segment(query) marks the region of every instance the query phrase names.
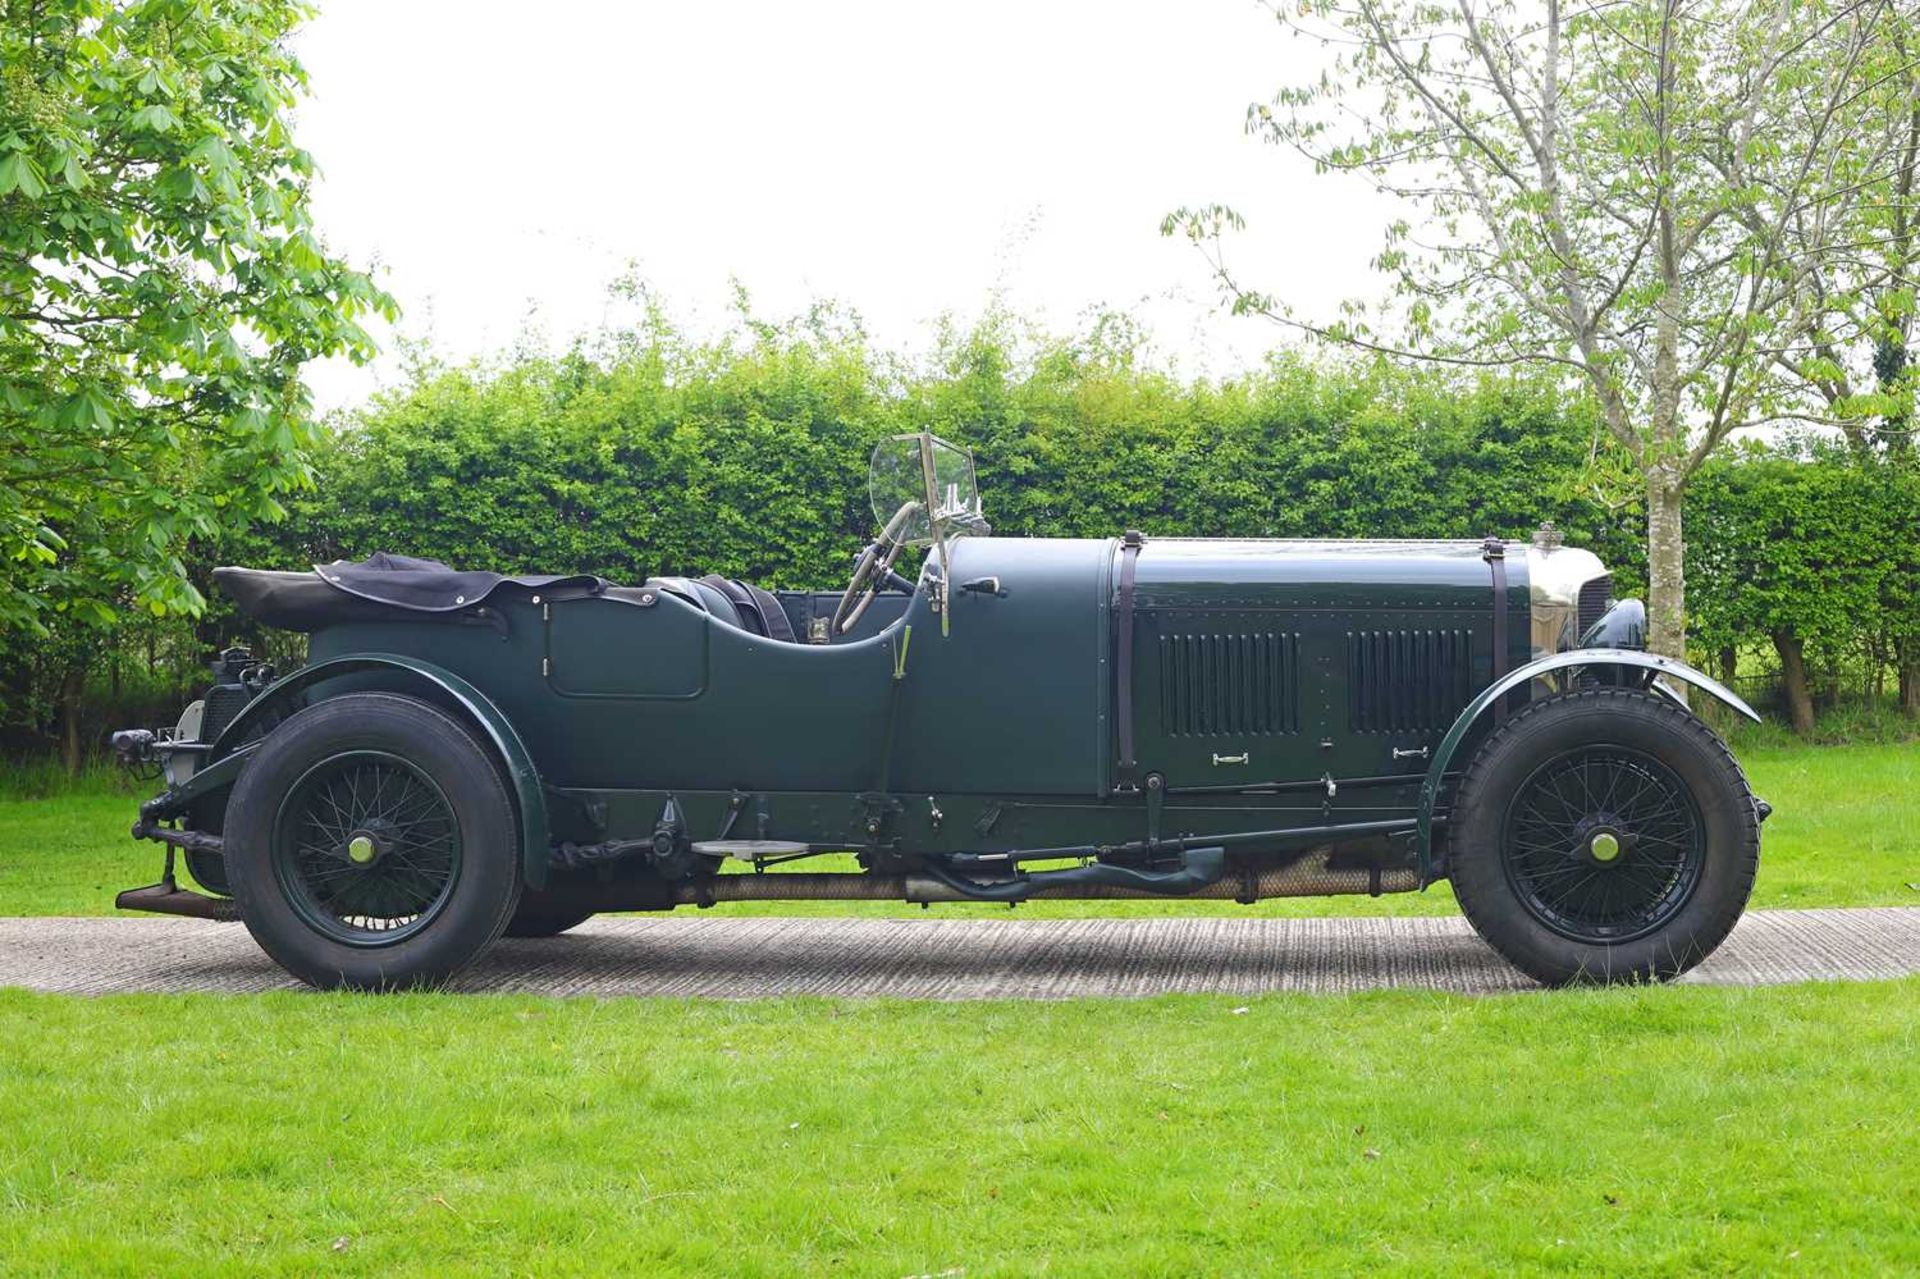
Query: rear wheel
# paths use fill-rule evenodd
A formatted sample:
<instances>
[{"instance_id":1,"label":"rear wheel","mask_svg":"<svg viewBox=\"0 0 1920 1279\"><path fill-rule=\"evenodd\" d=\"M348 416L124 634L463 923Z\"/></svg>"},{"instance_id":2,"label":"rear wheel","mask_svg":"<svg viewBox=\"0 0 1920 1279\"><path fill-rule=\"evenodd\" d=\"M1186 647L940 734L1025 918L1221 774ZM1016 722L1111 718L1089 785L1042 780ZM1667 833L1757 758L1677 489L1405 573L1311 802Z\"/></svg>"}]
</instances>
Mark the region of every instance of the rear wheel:
<instances>
[{"instance_id":1,"label":"rear wheel","mask_svg":"<svg viewBox=\"0 0 1920 1279\"><path fill-rule=\"evenodd\" d=\"M1694 966L1725 939L1746 904L1758 863L1758 819L1752 795L1736 762L1715 734L1681 707L1653 694L1623 689L1593 689L1536 702L1495 731L1475 755L1462 781L1450 821L1449 874L1464 912L1481 935L1518 967L1547 984L1668 979Z\"/></svg>"},{"instance_id":2,"label":"rear wheel","mask_svg":"<svg viewBox=\"0 0 1920 1279\"><path fill-rule=\"evenodd\" d=\"M300 712L275 729L243 770L225 821L225 868L246 925L264 950L296 976L316 986L384 989L437 983L473 960L499 936L515 908L519 887L517 822L504 784L488 753L456 720L429 704L397 695L370 693L331 698Z\"/></svg>"}]
</instances>

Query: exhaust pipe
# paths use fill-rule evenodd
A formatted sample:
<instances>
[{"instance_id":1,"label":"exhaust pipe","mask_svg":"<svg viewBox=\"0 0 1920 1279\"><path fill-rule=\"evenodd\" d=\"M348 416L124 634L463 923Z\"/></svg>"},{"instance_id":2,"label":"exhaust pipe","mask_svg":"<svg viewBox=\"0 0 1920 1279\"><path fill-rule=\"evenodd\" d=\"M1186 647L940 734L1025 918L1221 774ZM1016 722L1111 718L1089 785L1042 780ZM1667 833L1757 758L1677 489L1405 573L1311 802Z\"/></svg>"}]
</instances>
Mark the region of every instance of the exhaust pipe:
<instances>
[{"instance_id":1,"label":"exhaust pipe","mask_svg":"<svg viewBox=\"0 0 1920 1279\"><path fill-rule=\"evenodd\" d=\"M672 884L629 882L554 893L555 899L598 912L670 909L679 905L709 906L728 901L814 901L837 900L903 901L922 904L979 901L1015 903L1028 900L1132 900L1176 897L1249 903L1266 898L1397 893L1417 891L1422 883L1416 869L1332 865L1333 846L1322 845L1283 865L1227 867L1225 849L1215 847L1187 850L1178 869L1149 872L1105 863L1025 873L1006 879L975 881L934 869L903 876L800 872L722 874L706 880ZM134 833L168 844L168 864L159 883L119 894L117 908L219 920L238 919L237 904L179 887L172 874L174 848L220 850L220 837L197 832L178 831L143 822Z\"/></svg>"},{"instance_id":2,"label":"exhaust pipe","mask_svg":"<svg viewBox=\"0 0 1920 1279\"><path fill-rule=\"evenodd\" d=\"M701 882L676 885L671 893L653 897L652 908L682 904L707 905L730 901L805 900L901 900L923 904L978 901L1151 899L1178 896L1192 899L1253 901L1265 898L1332 895L1372 895L1417 891L1421 886L1418 872L1412 868L1336 867L1329 864L1331 850L1323 847L1287 864L1212 874L1211 858L1192 865L1200 853L1220 854L1218 849L1194 850L1185 869L1167 872L1144 872L1099 865L1028 874L1023 879L974 883L936 874L879 877L861 873L766 873L721 875ZM647 908L607 904L606 910Z\"/></svg>"}]
</instances>

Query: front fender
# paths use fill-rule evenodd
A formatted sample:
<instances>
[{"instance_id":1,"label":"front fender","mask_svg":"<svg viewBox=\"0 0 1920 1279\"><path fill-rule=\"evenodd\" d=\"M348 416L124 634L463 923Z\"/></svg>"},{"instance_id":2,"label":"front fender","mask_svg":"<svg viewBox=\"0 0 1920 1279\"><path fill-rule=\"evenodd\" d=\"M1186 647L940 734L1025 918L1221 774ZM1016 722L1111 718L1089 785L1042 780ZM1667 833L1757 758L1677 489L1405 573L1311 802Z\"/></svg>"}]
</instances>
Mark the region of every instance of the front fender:
<instances>
[{"instance_id":1,"label":"front fender","mask_svg":"<svg viewBox=\"0 0 1920 1279\"><path fill-rule=\"evenodd\" d=\"M1434 753L1422 787L1418 813L1417 835L1422 881L1431 880L1433 818L1445 775L1458 749L1476 722L1506 693L1540 675L1570 668L1600 666L1635 668L1651 671L1654 676L1667 675L1701 689L1757 724L1762 718L1740 697L1704 673L1669 657L1630 649L1596 648L1571 650L1541 658L1513 670L1488 686L1462 710Z\"/></svg>"},{"instance_id":2,"label":"front fender","mask_svg":"<svg viewBox=\"0 0 1920 1279\"><path fill-rule=\"evenodd\" d=\"M209 758L218 761L241 750L247 733L272 711L283 708L297 694L324 680L366 671L398 672L408 684L433 687L459 707L478 726L504 763L520 816L523 880L535 889L545 886L548 865L549 822L542 784L528 749L506 716L488 697L458 675L432 663L399 654L367 653L327 660L298 669L267 688L232 718L213 743Z\"/></svg>"}]
</instances>

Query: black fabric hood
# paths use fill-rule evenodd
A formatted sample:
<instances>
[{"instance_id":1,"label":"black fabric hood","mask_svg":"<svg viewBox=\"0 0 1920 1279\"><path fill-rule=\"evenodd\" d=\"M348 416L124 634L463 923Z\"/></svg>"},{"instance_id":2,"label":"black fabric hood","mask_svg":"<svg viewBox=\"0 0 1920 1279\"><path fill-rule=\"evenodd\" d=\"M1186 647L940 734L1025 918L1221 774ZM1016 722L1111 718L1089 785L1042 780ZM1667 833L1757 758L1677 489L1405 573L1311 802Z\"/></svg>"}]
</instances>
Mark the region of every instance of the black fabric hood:
<instances>
[{"instance_id":1,"label":"black fabric hood","mask_svg":"<svg viewBox=\"0 0 1920 1279\"><path fill-rule=\"evenodd\" d=\"M215 582L245 613L270 627L305 632L354 621L392 620L395 609L402 613L452 614L478 606L502 589L542 590L571 589L598 595L608 587L604 579L588 574L511 576L488 572L455 570L439 561L378 552L359 562L337 561L316 567L309 573L224 567L214 569Z\"/></svg>"}]
</instances>

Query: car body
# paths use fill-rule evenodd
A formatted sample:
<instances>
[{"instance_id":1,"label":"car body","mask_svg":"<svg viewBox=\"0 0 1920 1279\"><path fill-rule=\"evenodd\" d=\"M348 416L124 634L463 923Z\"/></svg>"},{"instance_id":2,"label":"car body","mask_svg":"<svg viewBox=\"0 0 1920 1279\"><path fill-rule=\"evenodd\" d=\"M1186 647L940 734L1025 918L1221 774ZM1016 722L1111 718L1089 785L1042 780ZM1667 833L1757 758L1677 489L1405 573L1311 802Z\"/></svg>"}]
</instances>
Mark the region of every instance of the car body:
<instances>
[{"instance_id":1,"label":"car body","mask_svg":"<svg viewBox=\"0 0 1920 1279\"><path fill-rule=\"evenodd\" d=\"M170 732L117 734L123 757L162 765L170 785L143 806L136 834L169 846L162 882L120 896L125 907L244 919L276 958L318 985L390 986L440 979L506 932L555 933L592 913L755 898L866 897L926 902L1074 897L1228 897L1414 891L1483 859L1488 886L1467 913L1514 960L1547 981L1672 975L1712 949L1740 909L1764 812L1724 749L1675 694L1687 684L1751 717L1745 703L1698 671L1644 651L1640 604L1615 600L1601 562L1545 532L1530 542L991 537L981 516L970 455L926 434L884 441L871 479L881 532L846 592L769 592L717 578L661 577L622 587L587 576L506 578L391 557L294 574L220 569L219 583L261 622L309 632L307 664L281 677L236 651L222 656L215 688ZM1547 842L1617 896L1644 880L1645 918L1617 904L1557 914L1510 881L1527 853L1463 850L1452 837L1469 782L1491 748L1529 764L1541 733L1561 744L1562 773L1484 782L1476 807L1504 806L1485 842L1512 845L1510 826L1586 802ZM1570 801L1576 768L1614 770L1612 797ZM788 863L849 851L859 871L811 874ZM179 889L171 870L176 849L212 897ZM892 572L901 554L927 551L916 579ZM1677 835L1661 802L1692 815ZM1623 796L1642 790L1639 825Z\"/></svg>"}]
</instances>

